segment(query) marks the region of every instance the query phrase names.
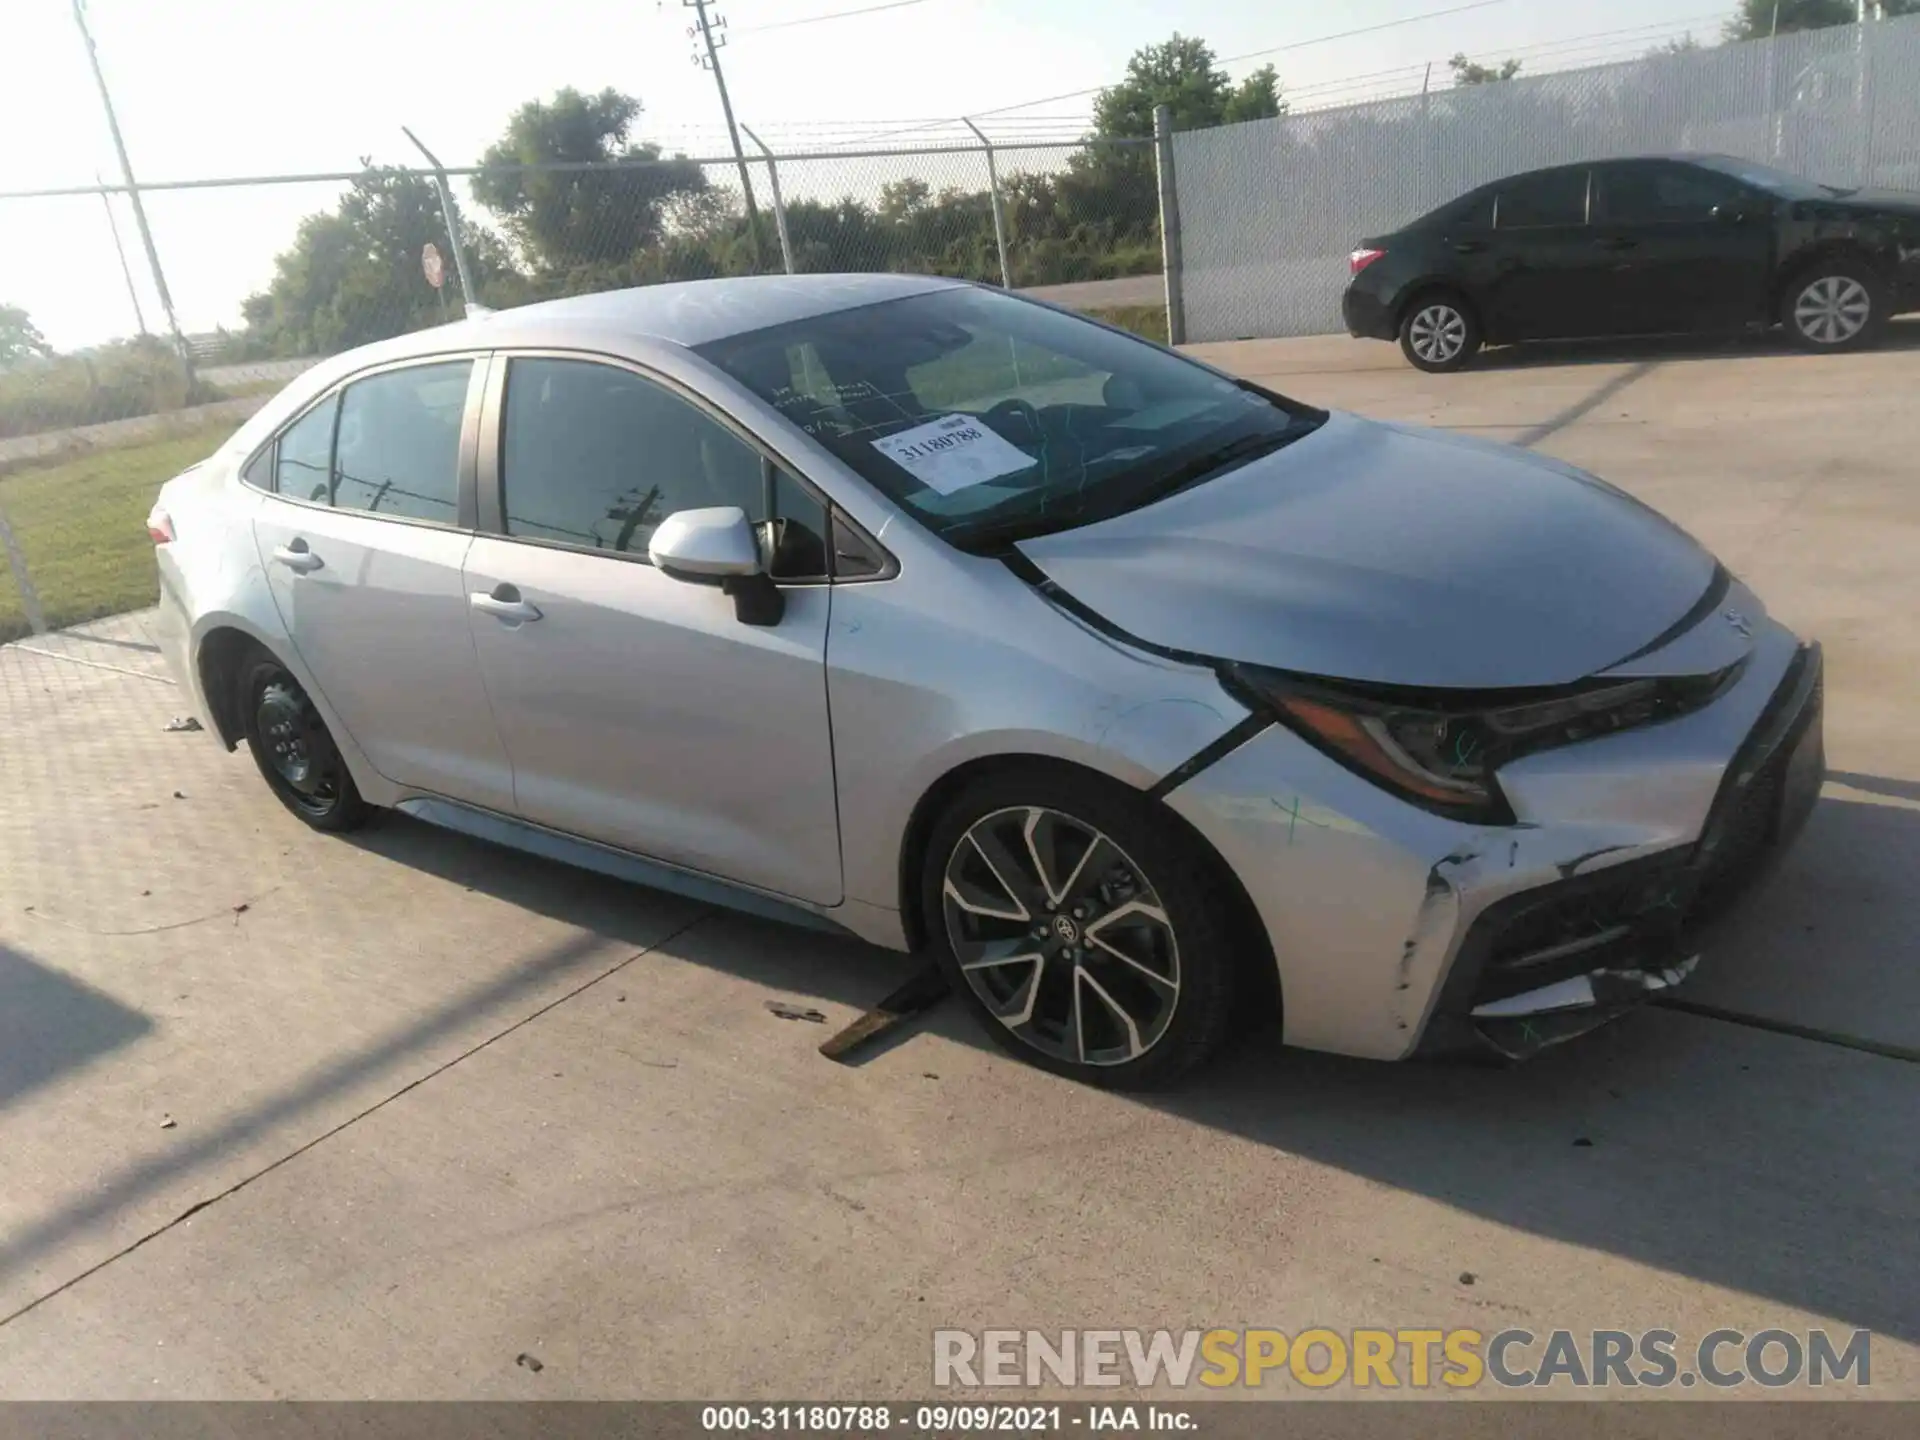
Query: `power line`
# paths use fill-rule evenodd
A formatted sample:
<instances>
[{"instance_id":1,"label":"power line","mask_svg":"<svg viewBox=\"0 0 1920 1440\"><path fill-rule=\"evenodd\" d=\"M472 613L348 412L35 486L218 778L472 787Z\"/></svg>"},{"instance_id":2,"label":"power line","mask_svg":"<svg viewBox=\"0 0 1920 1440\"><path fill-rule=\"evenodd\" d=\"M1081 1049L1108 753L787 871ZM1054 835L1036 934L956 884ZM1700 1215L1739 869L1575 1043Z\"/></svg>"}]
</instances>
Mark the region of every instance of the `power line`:
<instances>
[{"instance_id":1,"label":"power line","mask_svg":"<svg viewBox=\"0 0 1920 1440\"><path fill-rule=\"evenodd\" d=\"M888 2L857 9L804 17L758 26L741 28L733 33L739 34L755 34L856 17L926 3L926 0L888 0Z\"/></svg>"},{"instance_id":2,"label":"power line","mask_svg":"<svg viewBox=\"0 0 1920 1440\"><path fill-rule=\"evenodd\" d=\"M1330 42L1374 33L1506 3L1506 0L1472 0L1468 3L1393 20L1232 56L1218 57L1217 63L1223 64L1288 52ZM970 118L976 119L1098 93L1112 87L1100 85L974 113Z\"/></svg>"}]
</instances>

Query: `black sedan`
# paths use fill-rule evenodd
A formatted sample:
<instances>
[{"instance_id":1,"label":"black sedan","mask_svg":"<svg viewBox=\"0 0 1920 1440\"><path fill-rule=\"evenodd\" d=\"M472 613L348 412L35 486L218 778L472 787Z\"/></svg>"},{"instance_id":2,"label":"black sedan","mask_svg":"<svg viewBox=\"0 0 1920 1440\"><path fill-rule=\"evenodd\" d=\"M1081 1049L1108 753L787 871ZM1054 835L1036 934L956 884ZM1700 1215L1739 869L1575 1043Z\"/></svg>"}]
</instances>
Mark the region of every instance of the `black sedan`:
<instances>
[{"instance_id":1,"label":"black sedan","mask_svg":"<svg viewBox=\"0 0 1920 1440\"><path fill-rule=\"evenodd\" d=\"M1561 338L1763 330L1778 322L1795 342L1812 351L1843 351L1873 344L1890 315L1920 308L1920 194L1826 187L1762 165L1727 157L1686 155L1609 160L1550 168L1501 179L1454 200L1395 233L1364 240L1349 259L1353 277L1343 298L1344 319L1353 336L1398 340L1409 362L1426 371L1463 367L1483 345Z\"/></svg>"}]
</instances>

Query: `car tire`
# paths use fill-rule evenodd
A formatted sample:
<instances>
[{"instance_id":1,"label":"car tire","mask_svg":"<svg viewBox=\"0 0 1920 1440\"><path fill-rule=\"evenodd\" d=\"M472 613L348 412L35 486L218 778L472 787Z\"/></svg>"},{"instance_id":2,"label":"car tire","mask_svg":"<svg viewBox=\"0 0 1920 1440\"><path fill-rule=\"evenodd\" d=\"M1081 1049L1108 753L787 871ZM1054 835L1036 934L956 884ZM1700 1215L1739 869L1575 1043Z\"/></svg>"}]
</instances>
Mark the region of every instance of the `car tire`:
<instances>
[{"instance_id":1,"label":"car tire","mask_svg":"<svg viewBox=\"0 0 1920 1440\"><path fill-rule=\"evenodd\" d=\"M336 834L358 829L374 812L361 796L335 742L308 694L281 662L261 648L242 659L237 668L235 703L249 749L262 777L282 804L311 828Z\"/></svg>"},{"instance_id":2,"label":"car tire","mask_svg":"<svg viewBox=\"0 0 1920 1440\"><path fill-rule=\"evenodd\" d=\"M1235 907L1220 901L1226 890L1210 857L1149 801L1124 787L1085 772L1025 767L991 775L965 789L947 808L928 837L921 901L935 959L952 987L1005 1050L1043 1068L1105 1089L1159 1089L1189 1074L1220 1051L1232 1033L1243 973Z\"/></svg>"},{"instance_id":3,"label":"car tire","mask_svg":"<svg viewBox=\"0 0 1920 1440\"><path fill-rule=\"evenodd\" d=\"M1452 291L1428 291L1415 298L1402 314L1397 336L1404 356L1416 368L1431 373L1445 373L1460 370L1472 361L1482 345L1483 331L1472 304Z\"/></svg>"},{"instance_id":4,"label":"car tire","mask_svg":"<svg viewBox=\"0 0 1920 1440\"><path fill-rule=\"evenodd\" d=\"M1803 349L1820 354L1866 349L1879 341L1889 314L1885 283L1872 265L1857 257L1839 256L1813 264L1798 272L1782 291L1778 317L1791 342Z\"/></svg>"}]
</instances>

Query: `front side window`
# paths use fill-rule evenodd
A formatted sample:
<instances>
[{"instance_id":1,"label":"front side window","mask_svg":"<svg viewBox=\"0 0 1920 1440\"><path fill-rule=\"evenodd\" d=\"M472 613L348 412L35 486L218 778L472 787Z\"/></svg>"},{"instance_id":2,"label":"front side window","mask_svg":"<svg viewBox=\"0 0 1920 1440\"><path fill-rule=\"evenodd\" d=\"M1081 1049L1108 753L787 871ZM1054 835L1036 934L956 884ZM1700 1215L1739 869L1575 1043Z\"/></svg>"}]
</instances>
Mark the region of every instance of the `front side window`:
<instances>
[{"instance_id":1,"label":"front side window","mask_svg":"<svg viewBox=\"0 0 1920 1440\"><path fill-rule=\"evenodd\" d=\"M501 456L504 528L509 535L645 557L653 530L670 514L685 509L736 505L757 525L775 578L815 578L827 572L825 509L798 483L763 461L759 451L694 405L664 387L623 368L587 360L530 358L511 361L506 385Z\"/></svg>"},{"instance_id":2,"label":"front side window","mask_svg":"<svg viewBox=\"0 0 1920 1440\"><path fill-rule=\"evenodd\" d=\"M959 286L811 317L703 345L699 353L766 400L881 492L957 546L984 546L1123 513L1293 439L1318 425L1324 413L1268 395L1149 344L1062 312L982 288Z\"/></svg>"},{"instance_id":3,"label":"front side window","mask_svg":"<svg viewBox=\"0 0 1920 1440\"><path fill-rule=\"evenodd\" d=\"M1704 167L1727 175L1776 196L1789 199L1822 199L1851 193L1849 187L1829 186L1759 163L1723 156L1707 156L1696 162Z\"/></svg>"},{"instance_id":4,"label":"front side window","mask_svg":"<svg viewBox=\"0 0 1920 1440\"><path fill-rule=\"evenodd\" d=\"M1727 178L1678 165L1660 164L1623 166L1602 173L1600 203L1606 220L1616 223L1674 223L1709 220L1717 207L1737 205L1743 197L1738 186Z\"/></svg>"},{"instance_id":5,"label":"front side window","mask_svg":"<svg viewBox=\"0 0 1920 1440\"><path fill-rule=\"evenodd\" d=\"M329 475L339 398L337 393L318 404L280 435L274 453L276 458L272 488L281 495L322 504L330 503Z\"/></svg>"},{"instance_id":6,"label":"front side window","mask_svg":"<svg viewBox=\"0 0 1920 1440\"><path fill-rule=\"evenodd\" d=\"M380 515L455 524L458 516L459 439L472 362L462 360L388 370L347 386L343 396L333 465L333 506Z\"/></svg>"},{"instance_id":7,"label":"front side window","mask_svg":"<svg viewBox=\"0 0 1920 1440\"><path fill-rule=\"evenodd\" d=\"M1500 230L1556 226L1575 226L1586 224L1588 173L1584 169L1549 172L1520 178L1504 184L1499 188L1495 224Z\"/></svg>"}]
</instances>

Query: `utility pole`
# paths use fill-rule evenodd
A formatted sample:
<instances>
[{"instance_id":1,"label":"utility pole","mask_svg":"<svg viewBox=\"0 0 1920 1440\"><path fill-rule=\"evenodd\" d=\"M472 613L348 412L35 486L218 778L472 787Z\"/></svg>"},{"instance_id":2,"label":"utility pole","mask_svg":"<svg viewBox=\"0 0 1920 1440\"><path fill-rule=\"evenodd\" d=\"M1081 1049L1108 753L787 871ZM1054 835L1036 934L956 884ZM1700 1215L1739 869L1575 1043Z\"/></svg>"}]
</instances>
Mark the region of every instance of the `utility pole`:
<instances>
[{"instance_id":1,"label":"utility pole","mask_svg":"<svg viewBox=\"0 0 1920 1440\"><path fill-rule=\"evenodd\" d=\"M141 336L149 334L143 311L111 204L111 197L105 192L103 179L96 171L96 182L102 186L101 196L108 220L111 234Z\"/></svg>"},{"instance_id":2,"label":"utility pole","mask_svg":"<svg viewBox=\"0 0 1920 1440\"><path fill-rule=\"evenodd\" d=\"M95 45L85 19L85 0L71 0L74 17L82 35L90 65L99 90L107 122L137 226L153 276L157 293L191 391L194 384L194 369L191 351L180 328L147 220Z\"/></svg>"},{"instance_id":3,"label":"utility pole","mask_svg":"<svg viewBox=\"0 0 1920 1440\"><path fill-rule=\"evenodd\" d=\"M707 7L711 0L682 0L683 6L696 10L697 26L688 28L689 39L697 37L701 44L693 55L694 64L711 71L714 76L724 116L743 189L756 271L763 266L759 217L747 164L717 52L725 43L726 18L716 13L710 20ZM717 29L723 32L717 40L714 33Z\"/></svg>"}]
</instances>

